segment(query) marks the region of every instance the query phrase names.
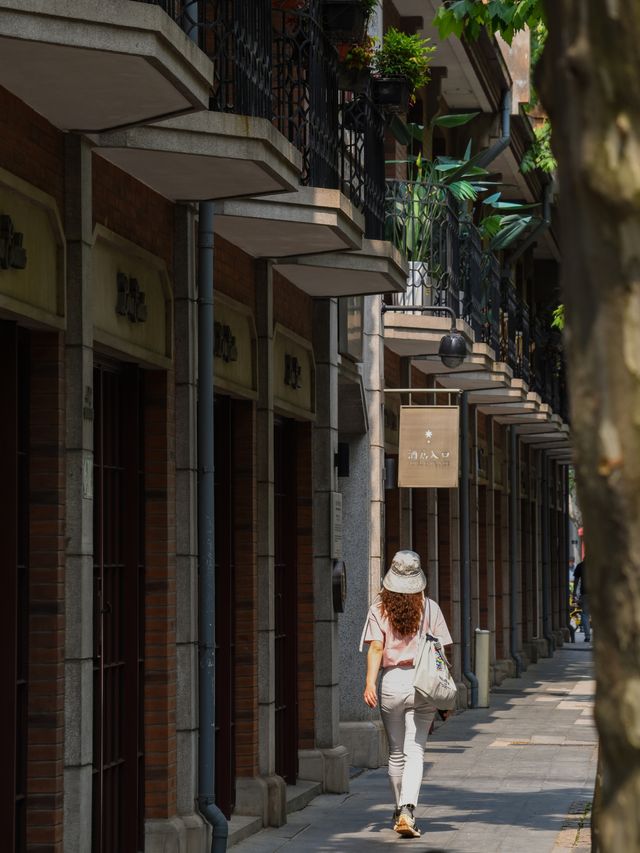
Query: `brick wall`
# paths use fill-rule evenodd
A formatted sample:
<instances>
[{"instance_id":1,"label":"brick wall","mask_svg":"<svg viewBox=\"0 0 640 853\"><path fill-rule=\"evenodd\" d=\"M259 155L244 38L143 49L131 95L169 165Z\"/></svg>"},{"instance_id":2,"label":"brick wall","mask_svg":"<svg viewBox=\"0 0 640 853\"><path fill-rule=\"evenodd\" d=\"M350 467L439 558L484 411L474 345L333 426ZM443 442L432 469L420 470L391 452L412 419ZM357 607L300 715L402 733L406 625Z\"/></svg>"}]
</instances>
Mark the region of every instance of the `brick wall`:
<instances>
[{"instance_id":1,"label":"brick wall","mask_svg":"<svg viewBox=\"0 0 640 853\"><path fill-rule=\"evenodd\" d=\"M170 272L173 268L173 204L98 155L92 154L92 182L94 223L99 223L164 260Z\"/></svg>"},{"instance_id":2,"label":"brick wall","mask_svg":"<svg viewBox=\"0 0 640 853\"><path fill-rule=\"evenodd\" d=\"M60 333L33 333L30 344L31 372L30 410L29 545L29 658L27 784L27 849L33 852L61 853L63 845L64 686L64 643L65 489L64 448L65 426L64 387L64 350Z\"/></svg>"},{"instance_id":3,"label":"brick wall","mask_svg":"<svg viewBox=\"0 0 640 853\"><path fill-rule=\"evenodd\" d=\"M16 97L0 86L0 166L54 197L58 205L61 216L64 209L64 134L58 130L41 116Z\"/></svg>"},{"instance_id":4,"label":"brick wall","mask_svg":"<svg viewBox=\"0 0 640 853\"><path fill-rule=\"evenodd\" d=\"M176 813L176 615L175 514L175 430L174 377L172 372L146 371L144 385L144 420L145 442L144 452L145 516L145 666L144 689L145 803L145 818L168 818Z\"/></svg>"},{"instance_id":5,"label":"brick wall","mask_svg":"<svg viewBox=\"0 0 640 853\"><path fill-rule=\"evenodd\" d=\"M400 378L400 356L385 346L384 351L384 377L386 387L401 387Z\"/></svg>"},{"instance_id":6,"label":"brick wall","mask_svg":"<svg viewBox=\"0 0 640 853\"><path fill-rule=\"evenodd\" d=\"M314 691L315 687L314 660L314 614L313 539L312 485L311 423L296 423L296 463L297 518L298 598L298 709L299 749L313 749L315 745Z\"/></svg>"},{"instance_id":7,"label":"brick wall","mask_svg":"<svg viewBox=\"0 0 640 853\"><path fill-rule=\"evenodd\" d=\"M255 406L251 401L232 401L234 431L233 444L233 514L235 573L235 717L236 775L251 777L258 774L258 713L257 604L256 521L256 463L254 438L255 428Z\"/></svg>"},{"instance_id":8,"label":"brick wall","mask_svg":"<svg viewBox=\"0 0 640 853\"><path fill-rule=\"evenodd\" d=\"M478 560L479 582L479 601L480 627L486 630L489 626L488 597L488 573L487 550L487 493L488 491L486 486L478 486Z\"/></svg>"},{"instance_id":9,"label":"brick wall","mask_svg":"<svg viewBox=\"0 0 640 853\"><path fill-rule=\"evenodd\" d=\"M274 322L282 325L310 342L313 335L313 299L308 295L291 284L277 272L274 273L273 304Z\"/></svg>"},{"instance_id":10,"label":"brick wall","mask_svg":"<svg viewBox=\"0 0 640 853\"><path fill-rule=\"evenodd\" d=\"M247 306L255 313L256 303L256 261L251 257L232 244L216 236L215 245L215 257L214 288L228 296Z\"/></svg>"}]
</instances>

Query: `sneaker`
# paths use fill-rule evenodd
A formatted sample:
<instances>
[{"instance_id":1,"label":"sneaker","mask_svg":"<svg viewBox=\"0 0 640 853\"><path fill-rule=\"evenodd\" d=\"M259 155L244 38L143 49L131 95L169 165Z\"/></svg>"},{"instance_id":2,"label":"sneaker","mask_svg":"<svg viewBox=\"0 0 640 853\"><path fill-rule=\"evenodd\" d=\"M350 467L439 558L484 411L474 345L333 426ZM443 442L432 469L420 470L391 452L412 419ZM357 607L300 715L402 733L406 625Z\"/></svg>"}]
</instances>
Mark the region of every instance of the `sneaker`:
<instances>
[{"instance_id":1,"label":"sneaker","mask_svg":"<svg viewBox=\"0 0 640 853\"><path fill-rule=\"evenodd\" d=\"M394 828L397 833L404 837L420 837L420 831L416 826L414 815L413 817L414 805L405 805L400 807L400 815Z\"/></svg>"},{"instance_id":2,"label":"sneaker","mask_svg":"<svg viewBox=\"0 0 640 853\"><path fill-rule=\"evenodd\" d=\"M399 818L400 818L401 811L400 807L396 807L393 813L392 821L393 825L393 829L396 830Z\"/></svg>"}]
</instances>

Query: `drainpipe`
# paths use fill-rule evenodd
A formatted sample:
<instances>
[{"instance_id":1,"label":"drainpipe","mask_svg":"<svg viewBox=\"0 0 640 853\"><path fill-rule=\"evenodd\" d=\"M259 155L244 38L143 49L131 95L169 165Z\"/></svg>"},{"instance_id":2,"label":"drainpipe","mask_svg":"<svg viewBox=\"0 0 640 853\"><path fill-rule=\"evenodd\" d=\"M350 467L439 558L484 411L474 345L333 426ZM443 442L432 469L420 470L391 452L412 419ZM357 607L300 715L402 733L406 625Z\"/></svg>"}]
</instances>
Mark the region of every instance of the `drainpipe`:
<instances>
[{"instance_id":1,"label":"drainpipe","mask_svg":"<svg viewBox=\"0 0 640 853\"><path fill-rule=\"evenodd\" d=\"M199 207L198 248L198 399L197 426L198 458L198 538L199 580L198 597L199 633L199 712L198 787L197 802L200 813L212 828L211 853L223 853L227 848L228 826L225 816L215 804L215 563L214 470L214 395L213 380L214 320L213 297L214 259L214 208L212 202L200 202ZM183 26L189 37L197 43L198 37L198 2L189 2L183 8Z\"/></svg>"},{"instance_id":2,"label":"drainpipe","mask_svg":"<svg viewBox=\"0 0 640 853\"><path fill-rule=\"evenodd\" d=\"M518 539L517 534L518 495L517 490L518 483L517 456L517 434L515 426L510 426L510 449L509 472L510 489L509 500L509 525L510 529L509 544L510 582L511 591L510 600L510 652L516 666L516 677L520 677L523 669L522 659L517 650L518 644L517 624L518 616L518 592L519 588L517 568Z\"/></svg>"},{"instance_id":3,"label":"drainpipe","mask_svg":"<svg viewBox=\"0 0 640 853\"><path fill-rule=\"evenodd\" d=\"M471 685L471 708L478 707L478 680L471 667L471 590L470 567L470 513L469 490L469 428L468 397L467 392L462 392L460 396L460 444L461 466L460 501L461 564L462 562L462 632L463 676Z\"/></svg>"},{"instance_id":4,"label":"drainpipe","mask_svg":"<svg viewBox=\"0 0 640 853\"><path fill-rule=\"evenodd\" d=\"M543 618L543 635L548 644L549 654L555 652L555 641L551 629L550 582L550 546L549 515L549 461L541 451L542 480L541 484L542 490L542 523L541 527L542 537L542 574Z\"/></svg>"},{"instance_id":5,"label":"drainpipe","mask_svg":"<svg viewBox=\"0 0 640 853\"><path fill-rule=\"evenodd\" d=\"M510 145L511 137L511 123L512 91L509 89L504 91L502 100L501 111L501 137L489 147L477 161L478 166L485 168L492 162Z\"/></svg>"}]
</instances>

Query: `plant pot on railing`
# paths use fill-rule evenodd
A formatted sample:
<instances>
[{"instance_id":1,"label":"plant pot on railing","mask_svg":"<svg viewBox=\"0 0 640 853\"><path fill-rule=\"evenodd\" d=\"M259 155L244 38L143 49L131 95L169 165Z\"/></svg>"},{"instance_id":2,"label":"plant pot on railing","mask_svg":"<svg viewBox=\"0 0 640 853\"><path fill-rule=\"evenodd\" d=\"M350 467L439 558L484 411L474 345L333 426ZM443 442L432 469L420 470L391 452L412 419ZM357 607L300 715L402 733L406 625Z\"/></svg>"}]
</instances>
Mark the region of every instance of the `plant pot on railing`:
<instances>
[{"instance_id":1,"label":"plant pot on railing","mask_svg":"<svg viewBox=\"0 0 640 853\"><path fill-rule=\"evenodd\" d=\"M409 80L403 76L395 77L372 77L372 95L374 102L388 112L399 113L407 113L411 91Z\"/></svg>"},{"instance_id":2,"label":"plant pot on railing","mask_svg":"<svg viewBox=\"0 0 640 853\"><path fill-rule=\"evenodd\" d=\"M369 16L366 7L361 0L322 0L322 18L324 31L332 42L360 43L364 40Z\"/></svg>"},{"instance_id":3,"label":"plant pot on railing","mask_svg":"<svg viewBox=\"0 0 640 853\"><path fill-rule=\"evenodd\" d=\"M367 68L349 68L343 64L338 67L338 85L341 90L348 91L358 94L368 91L371 78L370 70Z\"/></svg>"}]
</instances>

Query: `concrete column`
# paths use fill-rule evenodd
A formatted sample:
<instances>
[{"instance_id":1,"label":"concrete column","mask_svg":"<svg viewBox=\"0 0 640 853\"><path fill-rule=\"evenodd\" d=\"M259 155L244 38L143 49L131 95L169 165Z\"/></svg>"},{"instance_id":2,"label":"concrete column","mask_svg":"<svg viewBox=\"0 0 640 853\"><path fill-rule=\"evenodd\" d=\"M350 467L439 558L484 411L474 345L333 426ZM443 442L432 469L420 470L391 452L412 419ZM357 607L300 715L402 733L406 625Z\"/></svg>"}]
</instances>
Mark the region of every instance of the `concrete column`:
<instances>
[{"instance_id":1,"label":"concrete column","mask_svg":"<svg viewBox=\"0 0 640 853\"><path fill-rule=\"evenodd\" d=\"M256 321L258 341L257 363L258 367L258 400L256 418L257 505L259 509L257 517L258 623L258 686L259 768L263 784L265 823L276 826L282 825L286 819L286 786L283 779L275 774L275 666L274 649L275 627L274 596L274 565L275 553L274 530L274 464L273 341L274 337L272 264L268 261L258 263L256 287Z\"/></svg>"},{"instance_id":2,"label":"concrete column","mask_svg":"<svg viewBox=\"0 0 640 853\"><path fill-rule=\"evenodd\" d=\"M487 476L488 480L486 506L486 516L484 522L486 526L486 558L488 611L487 618L487 627L490 632L490 661L492 668L496 659L496 559L495 536L495 489L493 439L494 420L488 417L487 426Z\"/></svg>"},{"instance_id":3,"label":"concrete column","mask_svg":"<svg viewBox=\"0 0 640 853\"><path fill-rule=\"evenodd\" d=\"M439 597L439 568L438 545L438 510L437 489L431 488L427 490L427 565L425 569L427 575L428 587L430 597L437 601Z\"/></svg>"},{"instance_id":4,"label":"concrete column","mask_svg":"<svg viewBox=\"0 0 640 853\"><path fill-rule=\"evenodd\" d=\"M66 567L65 590L66 609L65 628L65 763L64 786L64 833L66 853L84 853L91 848L93 725L93 321L91 297L92 196L91 148L79 135L69 134L65 137L65 228L67 239L66 421Z\"/></svg>"},{"instance_id":5,"label":"concrete column","mask_svg":"<svg viewBox=\"0 0 640 853\"><path fill-rule=\"evenodd\" d=\"M315 730L316 750L302 750L299 756L300 777L322 782L324 791L340 793L348 790L349 752L339 744L339 646L337 617L333 610L332 589L332 557L331 517L332 497L338 485L334 459L338 442L338 322L337 299L321 299L313 301L313 341L316 366L316 390L317 410L312 436L313 472L314 629L315 713Z\"/></svg>"},{"instance_id":6,"label":"concrete column","mask_svg":"<svg viewBox=\"0 0 640 853\"><path fill-rule=\"evenodd\" d=\"M173 821L187 851L199 850L205 839L206 828L200 816L195 812L194 805L197 793L198 749L198 635L197 598L198 594L197 535L197 364L198 316L195 265L195 214L189 206L176 205L174 219L174 285L176 408L176 586L177 608L176 631L177 657L177 696L176 719L177 743L177 810L180 817Z\"/></svg>"},{"instance_id":7,"label":"concrete column","mask_svg":"<svg viewBox=\"0 0 640 853\"><path fill-rule=\"evenodd\" d=\"M375 768L386 762L388 751L379 713L368 708L362 699L366 666L365 656L357 651L368 608L379 592L384 571L383 528L384 494L383 476L384 456L383 383L383 342L380 296L371 296L364 299L364 338L362 372L369 431L363 438L350 443L350 478L341 482L343 497L344 554L348 573L348 588L345 612L338 619L340 643L340 741L350 752L352 766Z\"/></svg>"},{"instance_id":8,"label":"concrete column","mask_svg":"<svg viewBox=\"0 0 640 853\"><path fill-rule=\"evenodd\" d=\"M461 557L460 515L460 497L459 488L449 490L449 518L439 518L439 524L448 524L450 529L451 575L451 621L448 626L454 641L452 653L454 668L454 676L459 684L462 685L462 642L461 581L462 562ZM463 688L458 697L462 697L466 695Z\"/></svg>"},{"instance_id":9,"label":"concrete column","mask_svg":"<svg viewBox=\"0 0 640 853\"><path fill-rule=\"evenodd\" d=\"M475 643L473 631L476 627L487 628L480 620L480 527L484 521L480 516L478 474L477 465L478 447L477 406L469 405L469 424L470 428L469 443L471 450L470 477L469 489L470 501L470 581L471 601L470 605L471 621L470 629L471 633L471 650L472 660L475 668Z\"/></svg>"}]
</instances>

